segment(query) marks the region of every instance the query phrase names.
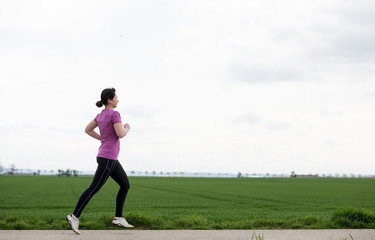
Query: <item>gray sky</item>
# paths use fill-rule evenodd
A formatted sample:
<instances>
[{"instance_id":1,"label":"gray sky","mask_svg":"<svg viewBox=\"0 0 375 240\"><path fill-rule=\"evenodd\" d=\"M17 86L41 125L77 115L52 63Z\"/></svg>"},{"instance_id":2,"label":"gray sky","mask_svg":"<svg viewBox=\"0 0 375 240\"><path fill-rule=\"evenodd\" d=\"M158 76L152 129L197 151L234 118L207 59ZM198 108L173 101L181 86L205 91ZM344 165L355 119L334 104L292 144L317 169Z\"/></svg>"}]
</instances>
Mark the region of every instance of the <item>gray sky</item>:
<instances>
[{"instance_id":1,"label":"gray sky","mask_svg":"<svg viewBox=\"0 0 375 240\"><path fill-rule=\"evenodd\" d=\"M172 0L166 1L11 1L0 1L0 91L2 102L0 125L0 163L7 168L12 163L20 168L43 169L73 168L80 170L95 170L99 142L84 133L84 127L101 111L95 105L103 88L115 86L120 102L118 108L123 120L131 125L131 131L121 142L120 160L126 170L187 171L270 173L339 173L374 174L375 112L375 1L238 1Z\"/></svg>"}]
</instances>

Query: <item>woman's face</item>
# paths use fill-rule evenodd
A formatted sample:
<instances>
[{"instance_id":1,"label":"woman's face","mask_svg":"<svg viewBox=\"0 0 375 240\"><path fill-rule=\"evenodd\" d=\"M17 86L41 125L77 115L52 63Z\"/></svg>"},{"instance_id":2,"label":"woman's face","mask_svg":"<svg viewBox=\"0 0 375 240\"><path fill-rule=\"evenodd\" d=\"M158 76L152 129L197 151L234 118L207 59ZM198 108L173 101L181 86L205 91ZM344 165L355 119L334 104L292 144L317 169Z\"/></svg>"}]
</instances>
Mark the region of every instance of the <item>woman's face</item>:
<instances>
[{"instance_id":1,"label":"woman's face","mask_svg":"<svg viewBox=\"0 0 375 240\"><path fill-rule=\"evenodd\" d=\"M108 103L112 105L113 108L116 108L119 101L117 97L117 94L115 94L114 98L112 100L108 100Z\"/></svg>"}]
</instances>

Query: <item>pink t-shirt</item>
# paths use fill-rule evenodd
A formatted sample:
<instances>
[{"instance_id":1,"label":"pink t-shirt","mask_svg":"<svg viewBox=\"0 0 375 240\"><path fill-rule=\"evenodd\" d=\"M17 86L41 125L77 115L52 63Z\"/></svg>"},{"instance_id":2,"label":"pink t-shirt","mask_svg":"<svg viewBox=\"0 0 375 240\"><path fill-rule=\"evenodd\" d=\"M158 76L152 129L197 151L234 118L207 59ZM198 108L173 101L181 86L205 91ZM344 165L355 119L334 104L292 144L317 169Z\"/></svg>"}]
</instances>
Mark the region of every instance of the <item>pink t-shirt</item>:
<instances>
[{"instance_id":1,"label":"pink t-shirt","mask_svg":"<svg viewBox=\"0 0 375 240\"><path fill-rule=\"evenodd\" d=\"M121 119L120 114L116 111L109 109L105 109L99 114L98 114L94 120L99 127L101 138L101 145L99 148L98 157L101 157L114 160L118 160L117 159L120 149L120 143L119 138L116 133L114 127L114 123L120 123Z\"/></svg>"}]
</instances>

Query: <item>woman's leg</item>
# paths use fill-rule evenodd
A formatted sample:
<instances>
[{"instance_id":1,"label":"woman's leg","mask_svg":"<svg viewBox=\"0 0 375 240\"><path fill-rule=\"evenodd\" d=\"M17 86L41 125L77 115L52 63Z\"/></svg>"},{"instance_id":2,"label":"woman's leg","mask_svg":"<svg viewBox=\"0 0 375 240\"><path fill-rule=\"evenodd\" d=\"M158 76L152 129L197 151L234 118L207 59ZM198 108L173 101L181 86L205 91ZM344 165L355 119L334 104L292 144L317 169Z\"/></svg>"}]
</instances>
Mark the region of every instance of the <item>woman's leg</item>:
<instances>
[{"instance_id":1,"label":"woman's leg","mask_svg":"<svg viewBox=\"0 0 375 240\"><path fill-rule=\"evenodd\" d=\"M120 187L120 188L117 195L116 202L116 217L122 217L124 203L130 186L128 178L119 161L118 160L110 176L115 180Z\"/></svg>"},{"instance_id":2,"label":"woman's leg","mask_svg":"<svg viewBox=\"0 0 375 240\"><path fill-rule=\"evenodd\" d=\"M117 161L98 157L97 159L98 165L98 166L93 179L89 187L82 194L79 200L73 213L78 219L85 207L91 199L101 188L109 177L115 166Z\"/></svg>"}]
</instances>

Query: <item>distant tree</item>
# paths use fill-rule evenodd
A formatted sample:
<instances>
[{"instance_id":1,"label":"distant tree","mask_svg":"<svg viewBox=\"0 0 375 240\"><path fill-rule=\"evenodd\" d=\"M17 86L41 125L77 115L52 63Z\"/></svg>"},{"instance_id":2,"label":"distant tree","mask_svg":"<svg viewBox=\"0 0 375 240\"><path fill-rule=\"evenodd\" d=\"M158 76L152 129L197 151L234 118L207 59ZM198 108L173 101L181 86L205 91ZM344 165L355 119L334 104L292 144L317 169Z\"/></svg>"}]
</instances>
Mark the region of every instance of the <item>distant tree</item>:
<instances>
[{"instance_id":1,"label":"distant tree","mask_svg":"<svg viewBox=\"0 0 375 240\"><path fill-rule=\"evenodd\" d=\"M13 175L14 175L17 170L15 164L11 164L10 167L10 173L8 174Z\"/></svg>"},{"instance_id":2,"label":"distant tree","mask_svg":"<svg viewBox=\"0 0 375 240\"><path fill-rule=\"evenodd\" d=\"M298 176L296 174L293 170L291 173L291 176L289 177L294 177L294 178Z\"/></svg>"},{"instance_id":3,"label":"distant tree","mask_svg":"<svg viewBox=\"0 0 375 240\"><path fill-rule=\"evenodd\" d=\"M240 178L242 176L241 172L238 172L237 177L238 178Z\"/></svg>"},{"instance_id":4,"label":"distant tree","mask_svg":"<svg viewBox=\"0 0 375 240\"><path fill-rule=\"evenodd\" d=\"M71 170L69 169L67 169L65 173L65 176L69 177L70 175L71 177Z\"/></svg>"},{"instance_id":5,"label":"distant tree","mask_svg":"<svg viewBox=\"0 0 375 240\"><path fill-rule=\"evenodd\" d=\"M60 174L60 176L64 176L65 175L65 171L63 169L59 170L61 171Z\"/></svg>"},{"instance_id":6,"label":"distant tree","mask_svg":"<svg viewBox=\"0 0 375 240\"><path fill-rule=\"evenodd\" d=\"M78 171L77 170L73 170L73 174L75 178L76 177L78 176Z\"/></svg>"}]
</instances>

